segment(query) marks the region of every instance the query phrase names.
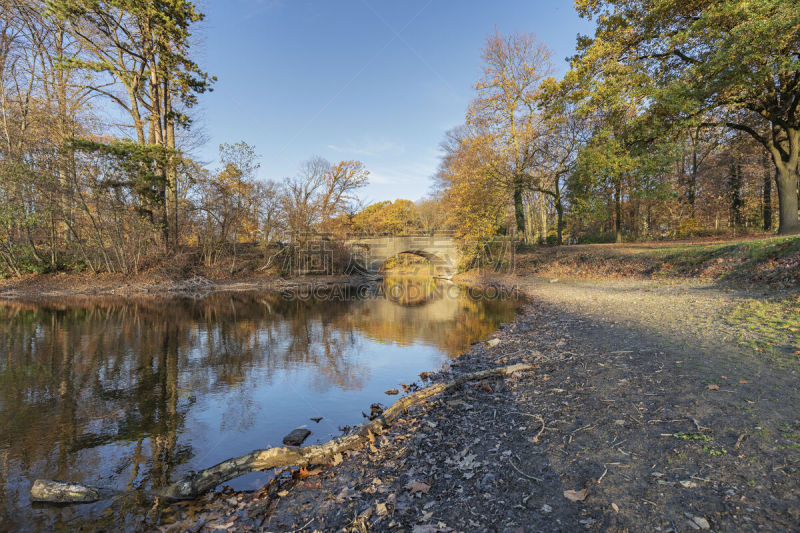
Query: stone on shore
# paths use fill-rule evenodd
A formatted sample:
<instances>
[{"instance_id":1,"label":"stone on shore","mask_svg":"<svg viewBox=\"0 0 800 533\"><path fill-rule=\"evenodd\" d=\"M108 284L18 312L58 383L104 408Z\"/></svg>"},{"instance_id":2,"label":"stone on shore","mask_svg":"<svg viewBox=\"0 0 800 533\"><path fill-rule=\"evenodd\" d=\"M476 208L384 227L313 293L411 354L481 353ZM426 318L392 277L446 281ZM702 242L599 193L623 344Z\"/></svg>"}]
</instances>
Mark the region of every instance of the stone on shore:
<instances>
[{"instance_id":1,"label":"stone on shore","mask_svg":"<svg viewBox=\"0 0 800 533\"><path fill-rule=\"evenodd\" d=\"M283 443L288 446L300 446L306 439L311 433L311 431L307 429L303 428L298 428L287 434L283 439Z\"/></svg>"}]
</instances>

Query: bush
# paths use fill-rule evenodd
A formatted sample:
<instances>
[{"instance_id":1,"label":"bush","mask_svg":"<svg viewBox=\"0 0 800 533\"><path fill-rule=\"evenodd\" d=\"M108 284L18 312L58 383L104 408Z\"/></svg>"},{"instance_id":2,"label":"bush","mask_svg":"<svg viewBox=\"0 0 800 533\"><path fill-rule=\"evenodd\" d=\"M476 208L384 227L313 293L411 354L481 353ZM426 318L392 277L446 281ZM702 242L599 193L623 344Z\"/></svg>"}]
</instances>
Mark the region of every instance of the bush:
<instances>
[{"instance_id":1,"label":"bush","mask_svg":"<svg viewBox=\"0 0 800 533\"><path fill-rule=\"evenodd\" d=\"M577 244L589 244L612 243L616 242L616 234L613 232L593 232L580 235L577 238Z\"/></svg>"}]
</instances>

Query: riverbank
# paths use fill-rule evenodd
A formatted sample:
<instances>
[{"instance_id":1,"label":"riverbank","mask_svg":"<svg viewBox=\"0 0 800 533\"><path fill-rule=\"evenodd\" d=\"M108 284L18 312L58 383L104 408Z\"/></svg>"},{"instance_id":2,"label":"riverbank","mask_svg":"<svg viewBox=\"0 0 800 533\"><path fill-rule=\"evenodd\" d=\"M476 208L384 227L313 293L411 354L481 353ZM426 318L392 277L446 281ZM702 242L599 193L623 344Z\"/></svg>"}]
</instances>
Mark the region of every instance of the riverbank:
<instances>
[{"instance_id":1,"label":"riverbank","mask_svg":"<svg viewBox=\"0 0 800 533\"><path fill-rule=\"evenodd\" d=\"M553 280L525 276L512 279L532 299L524 314L494 335L499 341L475 346L433 380L495 366L518 363L535 363L537 371L504 380L485 381L438 397L411 412L367 448L342 456L341 463L282 480L252 494L210 495L185 507L174 507L176 527L264 528L269 531L521 531L630 530L690 531L695 529L785 531L800 522L800 431L796 324L788 314L785 336L774 337L759 329L749 329L736 311L755 302L785 302L785 291L743 291L700 282L637 280Z\"/></svg>"},{"instance_id":2,"label":"riverbank","mask_svg":"<svg viewBox=\"0 0 800 533\"><path fill-rule=\"evenodd\" d=\"M0 300L33 300L41 298L51 298L81 296L114 296L137 297L194 294L206 294L214 292L281 291L313 287L340 285L358 285L370 280L362 276L337 275L282 277L262 275L238 276L208 278L201 275L194 275L190 277L141 276L126 276L118 274L98 274L88 275L62 273L49 275L33 275L0 280Z\"/></svg>"}]
</instances>

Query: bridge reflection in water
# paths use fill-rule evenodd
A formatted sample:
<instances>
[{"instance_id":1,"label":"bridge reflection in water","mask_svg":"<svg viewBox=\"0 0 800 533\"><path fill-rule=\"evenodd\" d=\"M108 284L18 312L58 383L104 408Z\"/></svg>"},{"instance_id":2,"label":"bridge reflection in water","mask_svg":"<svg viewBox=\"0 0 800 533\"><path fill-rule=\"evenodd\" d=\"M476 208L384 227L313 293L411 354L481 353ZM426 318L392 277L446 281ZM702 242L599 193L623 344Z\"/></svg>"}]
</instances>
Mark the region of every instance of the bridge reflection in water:
<instances>
[{"instance_id":1,"label":"bridge reflection in water","mask_svg":"<svg viewBox=\"0 0 800 533\"><path fill-rule=\"evenodd\" d=\"M203 298L133 300L83 297L53 302L0 304L0 523L11 529L49 530L82 526L117 528L146 516L134 496L105 509L106 503L68 507L31 507L27 492L33 478L63 479L121 489L154 489L186 473L254 449L277 444L289 430L307 423L313 434L308 442L321 441L340 434L338 427L360 423L362 411L375 401L391 402L383 391L418 380L418 372L432 370L491 333L499 322L512 320L518 301L480 298L449 283L427 279L387 278L383 284L363 291L345 291L342 298L291 298L275 293L216 293ZM265 480L254 474L237 482L237 488L252 488ZM322 415L319 425L308 419Z\"/></svg>"}]
</instances>

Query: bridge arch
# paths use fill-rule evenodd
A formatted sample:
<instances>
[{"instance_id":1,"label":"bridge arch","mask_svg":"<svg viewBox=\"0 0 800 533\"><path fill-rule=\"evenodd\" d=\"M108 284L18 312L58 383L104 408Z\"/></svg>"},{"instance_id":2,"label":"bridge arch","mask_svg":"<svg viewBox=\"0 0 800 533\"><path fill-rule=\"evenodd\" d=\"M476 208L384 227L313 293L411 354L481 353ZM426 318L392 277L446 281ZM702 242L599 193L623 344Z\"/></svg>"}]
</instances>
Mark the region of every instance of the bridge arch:
<instances>
[{"instance_id":1,"label":"bridge arch","mask_svg":"<svg viewBox=\"0 0 800 533\"><path fill-rule=\"evenodd\" d=\"M411 254L426 258L431 264L436 276L448 278L455 274L461 257L461 253L457 241L451 236L384 236L382 237L365 237L353 238L346 240L345 245L350 250L353 263L358 267L369 273L378 273L388 259L403 253Z\"/></svg>"}]
</instances>

